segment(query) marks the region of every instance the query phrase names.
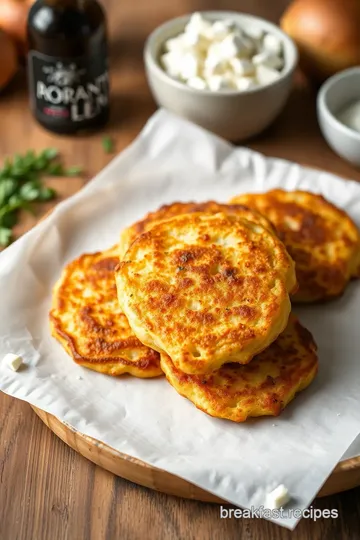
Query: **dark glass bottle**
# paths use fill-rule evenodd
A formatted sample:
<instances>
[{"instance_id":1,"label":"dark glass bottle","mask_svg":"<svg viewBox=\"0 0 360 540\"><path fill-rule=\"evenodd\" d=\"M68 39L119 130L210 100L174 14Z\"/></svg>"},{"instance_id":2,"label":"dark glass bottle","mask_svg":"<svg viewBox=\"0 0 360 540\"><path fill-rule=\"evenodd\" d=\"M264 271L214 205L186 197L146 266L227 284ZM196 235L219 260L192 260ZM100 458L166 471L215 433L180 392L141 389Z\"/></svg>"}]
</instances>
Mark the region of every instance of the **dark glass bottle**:
<instances>
[{"instance_id":1,"label":"dark glass bottle","mask_svg":"<svg viewBox=\"0 0 360 540\"><path fill-rule=\"evenodd\" d=\"M101 128L109 118L109 92L108 59L106 28L106 19L102 8L96 0L37 0L30 9L28 20L28 39L29 43L28 66L30 100L33 113L38 122L47 129L56 133L71 134L81 131Z\"/></svg>"}]
</instances>

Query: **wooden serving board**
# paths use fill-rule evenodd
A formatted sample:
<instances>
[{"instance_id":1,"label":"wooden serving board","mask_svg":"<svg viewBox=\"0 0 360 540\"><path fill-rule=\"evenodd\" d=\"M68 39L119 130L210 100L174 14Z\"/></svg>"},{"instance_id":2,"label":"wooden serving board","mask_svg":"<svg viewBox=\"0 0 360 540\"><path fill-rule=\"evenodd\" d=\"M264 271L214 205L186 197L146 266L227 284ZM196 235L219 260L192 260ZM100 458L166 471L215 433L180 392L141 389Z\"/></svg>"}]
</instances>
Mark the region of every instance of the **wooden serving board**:
<instances>
[{"instance_id":1,"label":"wooden serving board","mask_svg":"<svg viewBox=\"0 0 360 540\"><path fill-rule=\"evenodd\" d=\"M121 453L105 444L81 433L68 424L61 421L54 416L32 406L33 410L48 427L62 440L74 450L97 465L119 476L135 483L170 495L202 501L216 503L227 503L221 499L187 481L158 468L149 465L134 457ZM360 485L360 456L339 463L318 493L320 497L337 493L351 489Z\"/></svg>"}]
</instances>

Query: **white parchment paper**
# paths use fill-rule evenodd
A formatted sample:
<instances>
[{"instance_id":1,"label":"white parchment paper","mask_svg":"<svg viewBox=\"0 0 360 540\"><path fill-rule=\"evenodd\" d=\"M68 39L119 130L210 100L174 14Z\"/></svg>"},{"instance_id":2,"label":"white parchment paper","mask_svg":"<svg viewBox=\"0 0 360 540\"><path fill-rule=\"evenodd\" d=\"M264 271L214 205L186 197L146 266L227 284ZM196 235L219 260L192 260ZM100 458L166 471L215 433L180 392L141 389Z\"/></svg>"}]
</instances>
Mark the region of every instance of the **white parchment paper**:
<instances>
[{"instance_id":1,"label":"white parchment paper","mask_svg":"<svg viewBox=\"0 0 360 540\"><path fill-rule=\"evenodd\" d=\"M142 380L128 377L116 379L89 371L75 364L49 334L48 319L52 287L65 264L82 253L106 248L116 241L122 228L161 204L176 201L217 199L224 202L240 192L267 190L274 187L301 188L320 193L347 210L360 225L360 185L277 159L270 159L244 148L236 148L193 125L160 110L150 120L137 140L79 193L58 206L52 215L3 252L0 256L0 390L37 406L67 422L83 433L101 440L117 449L184 478L241 507L264 505L265 493L283 482L293 497L288 509L307 507L327 477L360 432L360 283L353 282L342 298L327 304L296 309L302 321L313 333L320 350L320 370L316 381L295 399L278 418L257 419L240 425L207 416L177 394L164 379ZM14 374L1 361L6 352L17 352L25 358L26 368ZM290 515L275 520L292 529L298 520ZM353 455L360 449L358 443L350 449Z\"/></svg>"}]
</instances>

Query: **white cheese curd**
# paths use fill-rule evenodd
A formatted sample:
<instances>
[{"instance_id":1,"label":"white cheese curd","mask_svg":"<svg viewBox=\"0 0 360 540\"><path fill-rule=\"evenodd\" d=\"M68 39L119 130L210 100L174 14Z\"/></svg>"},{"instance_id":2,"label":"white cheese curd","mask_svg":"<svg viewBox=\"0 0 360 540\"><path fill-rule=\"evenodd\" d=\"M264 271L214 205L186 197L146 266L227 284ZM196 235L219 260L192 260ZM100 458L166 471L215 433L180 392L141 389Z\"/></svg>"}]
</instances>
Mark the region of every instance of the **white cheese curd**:
<instances>
[{"instance_id":1,"label":"white cheese curd","mask_svg":"<svg viewBox=\"0 0 360 540\"><path fill-rule=\"evenodd\" d=\"M196 89L203 90L207 88L208 86L205 80L200 77L194 77L189 79L188 80L187 82L188 86L189 86Z\"/></svg>"},{"instance_id":2,"label":"white cheese curd","mask_svg":"<svg viewBox=\"0 0 360 540\"><path fill-rule=\"evenodd\" d=\"M244 76L253 75L255 72L255 68L254 63L247 59L240 59L236 57L231 59L230 60L229 62L232 68L235 75L238 76Z\"/></svg>"},{"instance_id":3,"label":"white cheese curd","mask_svg":"<svg viewBox=\"0 0 360 540\"><path fill-rule=\"evenodd\" d=\"M276 81L280 76L280 75L279 71L267 67L263 65L258 65L256 71L256 77L259 84L262 85L270 84Z\"/></svg>"},{"instance_id":4,"label":"white cheese curd","mask_svg":"<svg viewBox=\"0 0 360 540\"><path fill-rule=\"evenodd\" d=\"M283 50L281 39L253 25L247 25L243 28L234 21L228 19L211 22L207 20L199 13L194 13L185 28L183 33L168 40L164 44L163 53L160 58L160 63L167 74L195 89L216 91L223 90L231 90L246 91L261 85L270 84L278 79L284 65Z\"/></svg>"},{"instance_id":5,"label":"white cheese curd","mask_svg":"<svg viewBox=\"0 0 360 540\"><path fill-rule=\"evenodd\" d=\"M220 44L220 48L224 59L230 59L236 57L242 58L243 57L250 57L254 49L251 40L247 39L246 37L240 36L234 33L230 33Z\"/></svg>"},{"instance_id":6,"label":"white cheese curd","mask_svg":"<svg viewBox=\"0 0 360 540\"><path fill-rule=\"evenodd\" d=\"M185 53L183 57L181 58L180 75L181 78L187 81L188 79L196 77L199 73L200 70L201 60L200 56L193 53L189 51Z\"/></svg>"},{"instance_id":7,"label":"white cheese curd","mask_svg":"<svg viewBox=\"0 0 360 540\"><path fill-rule=\"evenodd\" d=\"M263 49L267 51L277 55L280 55L282 51L282 44L280 39L276 36L269 33L264 36L263 41Z\"/></svg>"},{"instance_id":8,"label":"white cheese curd","mask_svg":"<svg viewBox=\"0 0 360 540\"><path fill-rule=\"evenodd\" d=\"M185 47L193 47L198 49L198 50L202 49L207 46L204 42L204 38L200 35L196 33L188 33L184 35L183 40Z\"/></svg>"},{"instance_id":9,"label":"white cheese curd","mask_svg":"<svg viewBox=\"0 0 360 540\"><path fill-rule=\"evenodd\" d=\"M260 43L264 36L265 32L261 29L259 27L255 27L252 25L247 25L246 28L246 34L252 39L258 43Z\"/></svg>"},{"instance_id":10,"label":"white cheese curd","mask_svg":"<svg viewBox=\"0 0 360 540\"><path fill-rule=\"evenodd\" d=\"M167 52L178 51L182 51L186 49L187 45L185 41L186 34L183 34L179 36L174 38L168 39L165 43L165 51Z\"/></svg>"},{"instance_id":11,"label":"white cheese curd","mask_svg":"<svg viewBox=\"0 0 360 540\"><path fill-rule=\"evenodd\" d=\"M230 74L226 73L223 75L214 75L208 78L206 82L210 90L216 91L233 89L234 87L234 83Z\"/></svg>"},{"instance_id":12,"label":"white cheese curd","mask_svg":"<svg viewBox=\"0 0 360 540\"><path fill-rule=\"evenodd\" d=\"M227 68L227 60L223 56L223 52L220 43L214 43L209 47L207 55L204 61L204 76L210 76L214 74L220 74L225 72Z\"/></svg>"},{"instance_id":13,"label":"white cheese curd","mask_svg":"<svg viewBox=\"0 0 360 540\"><path fill-rule=\"evenodd\" d=\"M219 41L220 41L226 38L234 29L234 23L231 21L225 20L223 21L217 21L212 25L210 30L207 33L207 37L212 40Z\"/></svg>"},{"instance_id":14,"label":"white cheese curd","mask_svg":"<svg viewBox=\"0 0 360 540\"><path fill-rule=\"evenodd\" d=\"M185 28L185 34L191 35L197 35L206 37L206 34L210 31L211 27L211 23L203 18L200 13L194 13L191 17L188 23Z\"/></svg>"},{"instance_id":15,"label":"white cheese curd","mask_svg":"<svg viewBox=\"0 0 360 540\"><path fill-rule=\"evenodd\" d=\"M253 56L252 61L255 66L262 65L272 69L278 70L282 69L283 65L283 59L280 57L271 53L265 51Z\"/></svg>"},{"instance_id":16,"label":"white cheese curd","mask_svg":"<svg viewBox=\"0 0 360 540\"><path fill-rule=\"evenodd\" d=\"M257 83L254 77L240 77L235 79L235 84L237 89L241 91L245 91L255 87L257 86Z\"/></svg>"},{"instance_id":17,"label":"white cheese curd","mask_svg":"<svg viewBox=\"0 0 360 540\"><path fill-rule=\"evenodd\" d=\"M6 354L3 360L11 370L16 372L20 368L23 363L23 361L22 357L13 353L10 353Z\"/></svg>"},{"instance_id":18,"label":"white cheese curd","mask_svg":"<svg viewBox=\"0 0 360 540\"><path fill-rule=\"evenodd\" d=\"M287 488L282 484L266 495L265 507L269 509L279 509L286 505L290 500L290 496Z\"/></svg>"},{"instance_id":19,"label":"white cheese curd","mask_svg":"<svg viewBox=\"0 0 360 540\"><path fill-rule=\"evenodd\" d=\"M229 62L225 60L221 60L215 61L216 60L213 61L204 63L204 67L202 75L204 79L206 79L214 75L223 75L227 72L228 72L230 68L229 66Z\"/></svg>"},{"instance_id":20,"label":"white cheese curd","mask_svg":"<svg viewBox=\"0 0 360 540\"><path fill-rule=\"evenodd\" d=\"M170 52L166 53L161 56L161 62L162 66L166 72L166 73L175 78L180 77L181 67L182 56L179 52L175 51Z\"/></svg>"}]
</instances>

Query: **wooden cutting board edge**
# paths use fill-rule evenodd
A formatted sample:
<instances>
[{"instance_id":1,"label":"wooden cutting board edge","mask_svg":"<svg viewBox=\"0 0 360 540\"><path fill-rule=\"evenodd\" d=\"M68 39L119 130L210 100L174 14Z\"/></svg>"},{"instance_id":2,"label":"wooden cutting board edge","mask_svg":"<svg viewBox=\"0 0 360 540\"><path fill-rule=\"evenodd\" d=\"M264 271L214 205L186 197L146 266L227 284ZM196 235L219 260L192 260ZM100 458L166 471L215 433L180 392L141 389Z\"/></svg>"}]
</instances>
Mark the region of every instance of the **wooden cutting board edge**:
<instances>
[{"instance_id":1,"label":"wooden cutting board edge","mask_svg":"<svg viewBox=\"0 0 360 540\"><path fill-rule=\"evenodd\" d=\"M189 482L170 473L147 464L138 459L120 452L102 442L78 432L75 428L38 408L31 406L40 418L60 439L77 452L97 465L119 476L142 486L175 496L207 502L225 504L227 502ZM319 492L318 497L330 495L351 489L360 486L360 456L339 462Z\"/></svg>"}]
</instances>

